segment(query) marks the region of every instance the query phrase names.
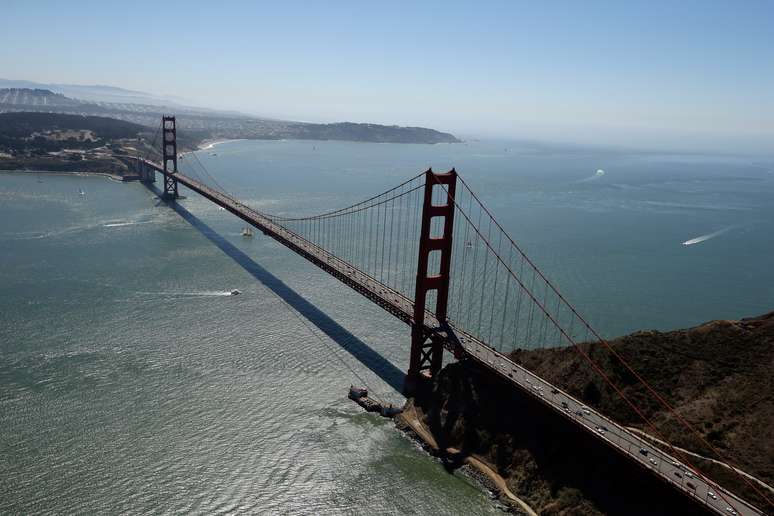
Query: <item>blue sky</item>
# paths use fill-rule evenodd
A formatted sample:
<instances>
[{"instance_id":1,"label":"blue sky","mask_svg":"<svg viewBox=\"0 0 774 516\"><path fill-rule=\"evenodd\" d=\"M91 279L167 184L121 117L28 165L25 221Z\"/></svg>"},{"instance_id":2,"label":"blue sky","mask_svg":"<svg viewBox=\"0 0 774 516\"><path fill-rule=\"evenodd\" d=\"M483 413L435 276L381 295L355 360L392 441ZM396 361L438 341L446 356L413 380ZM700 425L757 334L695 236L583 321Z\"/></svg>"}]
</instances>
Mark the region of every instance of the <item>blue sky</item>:
<instances>
[{"instance_id":1,"label":"blue sky","mask_svg":"<svg viewBox=\"0 0 774 516\"><path fill-rule=\"evenodd\" d=\"M269 116L318 121L346 120L435 127L467 136L518 138L744 152L774 152L774 1L530 2L300 2L196 1L72 2L4 0L0 20L0 77L35 81L112 85L180 97L201 105L244 110Z\"/></svg>"}]
</instances>

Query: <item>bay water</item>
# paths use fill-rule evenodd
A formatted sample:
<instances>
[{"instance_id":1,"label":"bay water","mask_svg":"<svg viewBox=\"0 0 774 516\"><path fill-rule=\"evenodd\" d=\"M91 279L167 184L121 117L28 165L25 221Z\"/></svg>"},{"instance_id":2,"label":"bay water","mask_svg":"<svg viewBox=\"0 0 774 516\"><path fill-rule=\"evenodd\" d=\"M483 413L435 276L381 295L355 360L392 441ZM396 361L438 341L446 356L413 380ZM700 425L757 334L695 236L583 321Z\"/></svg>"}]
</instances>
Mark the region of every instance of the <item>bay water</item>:
<instances>
[{"instance_id":1,"label":"bay water","mask_svg":"<svg viewBox=\"0 0 774 516\"><path fill-rule=\"evenodd\" d=\"M408 362L409 328L351 290L265 236L241 237L242 222L191 191L172 209L145 186L92 176L0 173L0 513L231 513L314 514L495 513L499 511L474 481L460 474L451 475L384 419L365 413L345 397L350 384L365 384L382 400L401 404L400 383ZM196 153L221 186L255 208L274 213L307 215L347 205L389 188L429 167L442 172L454 166L517 242L603 335L611 337L637 330L687 327L712 319L752 316L774 309L774 158L672 154L492 141L447 145L412 145L295 141L232 141Z\"/></svg>"}]
</instances>

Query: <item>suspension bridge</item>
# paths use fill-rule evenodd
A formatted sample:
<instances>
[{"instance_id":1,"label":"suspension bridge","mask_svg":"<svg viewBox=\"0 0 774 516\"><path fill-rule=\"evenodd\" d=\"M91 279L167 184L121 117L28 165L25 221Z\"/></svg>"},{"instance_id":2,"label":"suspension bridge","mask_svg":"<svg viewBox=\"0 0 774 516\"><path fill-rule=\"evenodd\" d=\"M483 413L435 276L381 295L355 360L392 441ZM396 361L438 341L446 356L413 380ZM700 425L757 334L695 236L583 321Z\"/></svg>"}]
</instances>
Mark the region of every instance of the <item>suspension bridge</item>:
<instances>
[{"instance_id":1,"label":"suspension bridge","mask_svg":"<svg viewBox=\"0 0 774 516\"><path fill-rule=\"evenodd\" d=\"M729 462L683 418L597 333L521 249L454 169L442 174L428 170L384 192L344 208L298 217L268 213L251 208L223 189L199 161L199 172L184 174L178 169L176 117L165 115L160 126L161 145L160 164L148 155L134 159L143 181L154 182L156 173L163 175L164 197L174 203L181 185L220 206L282 244L410 326L412 339L405 389L410 390L429 380L441 370L445 349L459 360L472 360L557 413L695 501L709 511L722 514L761 515L765 513L716 483L692 464L690 456L674 446L656 447L639 433L631 431L510 359L507 353L517 348L573 346L593 369L642 420L650 436L668 442L638 406L615 385L580 344L590 342L603 347L631 373L653 399L664 407L687 432L698 436L722 461ZM742 477L762 498L771 504L770 495Z\"/></svg>"}]
</instances>

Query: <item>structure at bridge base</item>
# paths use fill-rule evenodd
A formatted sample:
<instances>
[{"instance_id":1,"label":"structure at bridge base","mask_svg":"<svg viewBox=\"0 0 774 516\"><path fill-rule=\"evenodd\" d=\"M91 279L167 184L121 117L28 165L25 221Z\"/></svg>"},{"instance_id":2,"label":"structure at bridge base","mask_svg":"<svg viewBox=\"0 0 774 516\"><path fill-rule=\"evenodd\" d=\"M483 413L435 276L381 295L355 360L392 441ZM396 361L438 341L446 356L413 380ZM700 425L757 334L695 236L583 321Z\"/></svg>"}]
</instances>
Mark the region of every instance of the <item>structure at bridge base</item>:
<instances>
[{"instance_id":1,"label":"structure at bridge base","mask_svg":"<svg viewBox=\"0 0 774 516\"><path fill-rule=\"evenodd\" d=\"M162 150L163 154L164 198L173 200L178 197L178 183L175 177L177 173L177 155L176 132L176 120L174 116L163 116L162 123Z\"/></svg>"},{"instance_id":2,"label":"structure at bridge base","mask_svg":"<svg viewBox=\"0 0 774 516\"><path fill-rule=\"evenodd\" d=\"M156 179L155 173L155 169L151 168L143 159L138 158L135 164L135 168L141 182L146 183L155 183Z\"/></svg>"},{"instance_id":3,"label":"structure at bridge base","mask_svg":"<svg viewBox=\"0 0 774 516\"><path fill-rule=\"evenodd\" d=\"M430 169L425 172L425 184L415 294L410 361L405 390L410 391L417 387L419 383L436 375L441 370L443 353L443 344L441 339L427 333L425 323L425 315L428 293L432 291L436 292L434 312L438 321L443 325L446 321L448 300L454 213L454 199L457 175L454 169L447 173L437 174ZM428 273L430 253L440 251L440 266L437 273ZM433 218L441 218L443 223L442 235L434 237L431 232ZM446 203L440 205L433 205L433 188L439 188Z\"/></svg>"}]
</instances>

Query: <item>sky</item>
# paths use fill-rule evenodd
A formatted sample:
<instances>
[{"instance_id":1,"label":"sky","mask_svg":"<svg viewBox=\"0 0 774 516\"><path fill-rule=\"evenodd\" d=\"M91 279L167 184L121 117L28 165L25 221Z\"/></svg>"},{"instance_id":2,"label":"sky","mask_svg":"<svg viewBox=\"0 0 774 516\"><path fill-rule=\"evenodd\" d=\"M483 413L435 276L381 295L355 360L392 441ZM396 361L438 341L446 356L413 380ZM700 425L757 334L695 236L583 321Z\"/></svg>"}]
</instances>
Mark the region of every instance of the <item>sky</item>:
<instances>
[{"instance_id":1,"label":"sky","mask_svg":"<svg viewBox=\"0 0 774 516\"><path fill-rule=\"evenodd\" d=\"M89 1L3 0L0 18L0 78L45 82L110 85L178 97L196 105L239 110L270 117L323 122L346 121L427 126L470 138L511 138L635 147L774 154L774 0L696 1L523 1L420 2L208 1Z\"/></svg>"}]
</instances>

